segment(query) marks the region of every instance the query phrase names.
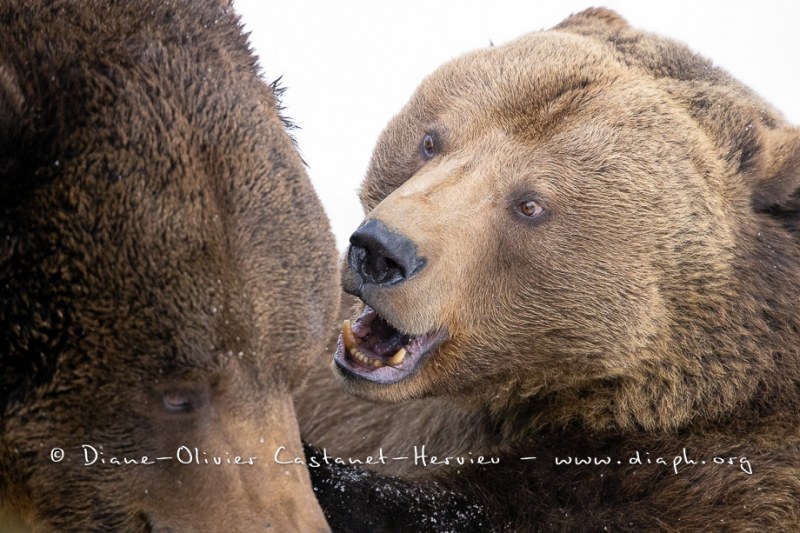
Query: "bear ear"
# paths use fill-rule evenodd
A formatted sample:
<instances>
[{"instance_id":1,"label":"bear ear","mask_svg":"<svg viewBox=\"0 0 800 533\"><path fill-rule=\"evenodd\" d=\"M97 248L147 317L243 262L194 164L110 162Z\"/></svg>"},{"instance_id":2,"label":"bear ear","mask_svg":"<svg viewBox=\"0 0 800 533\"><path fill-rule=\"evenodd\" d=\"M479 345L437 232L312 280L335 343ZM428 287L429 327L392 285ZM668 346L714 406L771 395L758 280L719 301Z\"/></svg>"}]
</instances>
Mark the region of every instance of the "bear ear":
<instances>
[{"instance_id":1,"label":"bear ear","mask_svg":"<svg viewBox=\"0 0 800 533\"><path fill-rule=\"evenodd\" d=\"M599 7L597 8L590 8L572 15L557 25L554 29L579 28L584 28L596 30L600 30L604 32L613 31L617 31L630 27L625 19L614 11L606 8Z\"/></svg>"},{"instance_id":2,"label":"bear ear","mask_svg":"<svg viewBox=\"0 0 800 533\"><path fill-rule=\"evenodd\" d=\"M755 184L752 199L753 206L756 211L767 213L786 219L796 219L800 224L800 127L778 129L771 132L765 164L765 170L760 180Z\"/></svg>"}]
</instances>

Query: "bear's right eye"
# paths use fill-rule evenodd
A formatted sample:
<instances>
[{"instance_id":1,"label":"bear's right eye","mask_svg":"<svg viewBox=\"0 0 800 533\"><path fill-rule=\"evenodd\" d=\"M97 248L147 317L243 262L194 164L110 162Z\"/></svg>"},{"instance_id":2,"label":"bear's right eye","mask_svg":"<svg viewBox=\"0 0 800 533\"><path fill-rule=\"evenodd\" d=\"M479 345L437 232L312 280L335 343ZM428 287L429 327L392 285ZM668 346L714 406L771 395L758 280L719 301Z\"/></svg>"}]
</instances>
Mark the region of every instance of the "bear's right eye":
<instances>
[{"instance_id":1,"label":"bear's right eye","mask_svg":"<svg viewBox=\"0 0 800 533\"><path fill-rule=\"evenodd\" d=\"M433 134L428 133L424 135L420 145L420 152L422 156L423 160L429 160L437 154L439 149L437 140Z\"/></svg>"},{"instance_id":2,"label":"bear's right eye","mask_svg":"<svg viewBox=\"0 0 800 533\"><path fill-rule=\"evenodd\" d=\"M195 412L207 403L207 391L201 390L178 388L162 391L161 396L162 404L165 411L172 414L182 414Z\"/></svg>"},{"instance_id":3,"label":"bear's right eye","mask_svg":"<svg viewBox=\"0 0 800 533\"><path fill-rule=\"evenodd\" d=\"M163 400L164 406L168 412L178 413L179 412L187 412L193 410L192 403L188 395L175 391L171 391L164 394L162 398Z\"/></svg>"}]
</instances>

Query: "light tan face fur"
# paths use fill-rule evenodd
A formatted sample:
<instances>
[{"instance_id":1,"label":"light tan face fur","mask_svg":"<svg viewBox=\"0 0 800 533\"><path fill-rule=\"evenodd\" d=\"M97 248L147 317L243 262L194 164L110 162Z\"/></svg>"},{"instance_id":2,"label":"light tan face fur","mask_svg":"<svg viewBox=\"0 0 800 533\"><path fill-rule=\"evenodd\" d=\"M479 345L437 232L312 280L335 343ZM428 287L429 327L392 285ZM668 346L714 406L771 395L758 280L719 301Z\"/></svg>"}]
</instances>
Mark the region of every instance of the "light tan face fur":
<instances>
[{"instance_id":1,"label":"light tan face fur","mask_svg":"<svg viewBox=\"0 0 800 533\"><path fill-rule=\"evenodd\" d=\"M626 375L643 387L651 365L658 365L673 338L675 325L705 295L707 287L728 284L739 210L749 209L743 182L727 179L732 170L720 156L721 150L671 93L669 84L621 62L606 42L562 30L530 34L505 46L478 51L444 65L425 80L406 107L390 122L377 144L361 193L367 220L377 220L411 240L428 263L419 273L398 285L362 287L359 295L396 329L414 335L445 328L449 340L424 358L414 373L394 384L377 384L340 373L349 391L365 398L389 402L440 393L504 404L509 398L585 388ZM532 221L520 215L517 207L532 198L544 213ZM427 133L437 140L438 153L426 161L420 144ZM342 271L346 291L358 285L345 257Z\"/></svg>"}]
</instances>

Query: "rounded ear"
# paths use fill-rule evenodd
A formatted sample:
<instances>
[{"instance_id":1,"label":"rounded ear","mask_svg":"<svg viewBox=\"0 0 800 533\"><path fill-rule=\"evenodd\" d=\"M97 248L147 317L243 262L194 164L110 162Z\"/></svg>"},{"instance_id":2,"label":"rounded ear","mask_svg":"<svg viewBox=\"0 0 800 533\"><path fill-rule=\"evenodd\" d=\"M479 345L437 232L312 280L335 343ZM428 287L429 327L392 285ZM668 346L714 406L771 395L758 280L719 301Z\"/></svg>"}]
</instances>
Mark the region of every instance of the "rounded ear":
<instances>
[{"instance_id":1,"label":"rounded ear","mask_svg":"<svg viewBox=\"0 0 800 533\"><path fill-rule=\"evenodd\" d=\"M617 31L630 27L624 18L614 11L607 8L597 7L593 7L572 15L557 25L554 29L575 28L587 28L592 30L605 32L612 31Z\"/></svg>"},{"instance_id":2,"label":"rounded ear","mask_svg":"<svg viewBox=\"0 0 800 533\"><path fill-rule=\"evenodd\" d=\"M760 180L755 184L752 198L753 206L757 211L768 213L786 219L796 219L800 225L800 128L794 127L787 127L770 132L768 139L768 149L765 164L765 171Z\"/></svg>"}]
</instances>

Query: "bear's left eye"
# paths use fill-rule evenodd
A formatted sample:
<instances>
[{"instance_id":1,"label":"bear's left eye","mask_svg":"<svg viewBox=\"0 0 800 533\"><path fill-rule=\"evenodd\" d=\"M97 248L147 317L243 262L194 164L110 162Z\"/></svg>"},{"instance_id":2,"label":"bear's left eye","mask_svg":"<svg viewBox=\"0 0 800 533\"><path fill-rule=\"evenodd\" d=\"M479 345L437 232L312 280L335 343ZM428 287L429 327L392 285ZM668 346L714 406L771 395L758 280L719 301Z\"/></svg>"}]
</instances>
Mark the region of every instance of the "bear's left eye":
<instances>
[{"instance_id":1,"label":"bear's left eye","mask_svg":"<svg viewBox=\"0 0 800 533\"><path fill-rule=\"evenodd\" d=\"M534 200L526 200L518 204L516 209L518 213L529 219L535 219L540 217L544 214L545 210L541 204Z\"/></svg>"},{"instance_id":2,"label":"bear's left eye","mask_svg":"<svg viewBox=\"0 0 800 533\"><path fill-rule=\"evenodd\" d=\"M420 145L420 152L423 159L427 161L437 155L439 148L437 140L434 135L429 133L424 135Z\"/></svg>"}]
</instances>

